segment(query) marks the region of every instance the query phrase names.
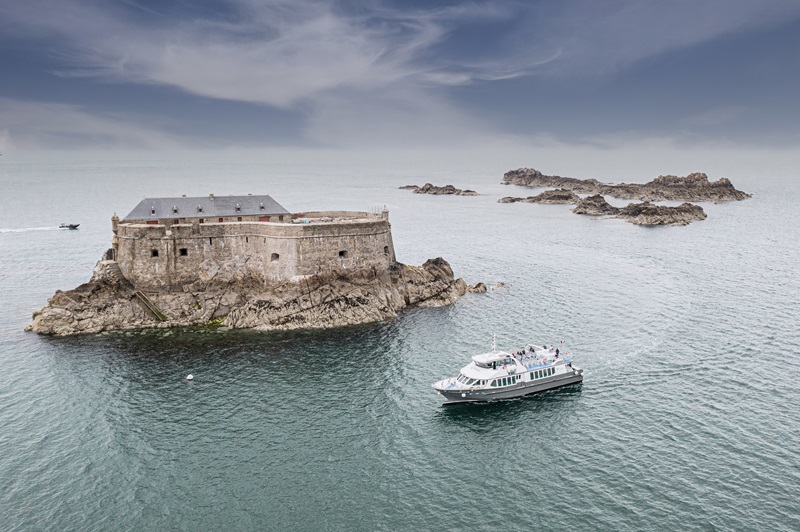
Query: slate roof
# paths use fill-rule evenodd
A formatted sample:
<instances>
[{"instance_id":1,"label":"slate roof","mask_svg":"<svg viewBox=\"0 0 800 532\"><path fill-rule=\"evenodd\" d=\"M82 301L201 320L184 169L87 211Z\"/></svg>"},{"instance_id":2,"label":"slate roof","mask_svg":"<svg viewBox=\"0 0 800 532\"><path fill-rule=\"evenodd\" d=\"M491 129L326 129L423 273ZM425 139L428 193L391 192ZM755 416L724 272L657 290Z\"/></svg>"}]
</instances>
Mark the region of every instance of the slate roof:
<instances>
[{"instance_id":1,"label":"slate roof","mask_svg":"<svg viewBox=\"0 0 800 532\"><path fill-rule=\"evenodd\" d=\"M277 215L290 213L270 196L266 195L247 195L243 196L221 196L187 197L165 198L145 198L123 219L128 220L140 220L164 218L192 218L232 216ZM151 214L151 209L155 209L155 214ZM240 211L235 210L238 203ZM202 207L202 212L198 211L198 207ZM177 207L177 214L173 211Z\"/></svg>"}]
</instances>

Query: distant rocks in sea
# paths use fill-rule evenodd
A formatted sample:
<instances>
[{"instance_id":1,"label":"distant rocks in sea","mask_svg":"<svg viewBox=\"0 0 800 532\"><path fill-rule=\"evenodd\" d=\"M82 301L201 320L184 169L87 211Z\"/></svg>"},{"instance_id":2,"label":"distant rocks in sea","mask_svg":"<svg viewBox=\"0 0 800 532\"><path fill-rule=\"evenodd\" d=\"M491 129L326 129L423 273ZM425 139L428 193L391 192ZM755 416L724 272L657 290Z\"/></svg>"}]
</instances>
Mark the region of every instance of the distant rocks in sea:
<instances>
[{"instance_id":1,"label":"distant rocks in sea","mask_svg":"<svg viewBox=\"0 0 800 532\"><path fill-rule=\"evenodd\" d=\"M500 204L518 202L575 204L572 213L620 218L638 225L666 225L675 226L686 225L694 221L707 219L707 215L701 206L686 203L676 206L654 205L653 201L713 202L736 201L750 198L751 195L736 189L727 178L710 181L705 173L692 173L686 176L663 175L645 184L607 184L594 179L581 179L544 174L534 168L522 168L505 173L502 183L536 188L559 187L555 190L548 190L538 195L525 198L506 197L499 200ZM642 201L622 208L612 206L605 200L604 195L622 199L632 199ZM590 194L582 199L576 194Z\"/></svg>"},{"instance_id":2,"label":"distant rocks in sea","mask_svg":"<svg viewBox=\"0 0 800 532\"><path fill-rule=\"evenodd\" d=\"M497 203L518 203L516 202L527 203L556 204L575 204L580 201L580 197L570 190L562 188L554 190L547 190L536 196L530 196L526 198L508 197L501 198Z\"/></svg>"},{"instance_id":3,"label":"distant rocks in sea","mask_svg":"<svg viewBox=\"0 0 800 532\"><path fill-rule=\"evenodd\" d=\"M684 203L678 206L671 206L655 205L646 201L645 202L636 204L632 203L627 206L620 209L617 217L637 225L658 225L681 226L687 225L694 221L703 220L708 217L701 206L688 203Z\"/></svg>"},{"instance_id":4,"label":"distant rocks in sea","mask_svg":"<svg viewBox=\"0 0 800 532\"><path fill-rule=\"evenodd\" d=\"M501 183L532 187L556 187L569 190L579 194L600 194L622 199L630 199L642 201L727 201L748 199L751 195L736 189L728 179L722 177L716 181L710 181L705 173L692 173L686 176L663 175L645 184L606 184L594 179L581 179L544 174L538 170L531 168L522 168L506 172Z\"/></svg>"},{"instance_id":5,"label":"distant rocks in sea","mask_svg":"<svg viewBox=\"0 0 800 532\"><path fill-rule=\"evenodd\" d=\"M484 282L479 282L474 285L470 286L467 286L466 292L471 293L483 293L487 292L487 286Z\"/></svg>"},{"instance_id":6,"label":"distant rocks in sea","mask_svg":"<svg viewBox=\"0 0 800 532\"><path fill-rule=\"evenodd\" d=\"M619 208L611 206L602 195L597 194L579 200L576 206L572 211L577 214L581 214L598 216L605 215L615 215L619 212Z\"/></svg>"},{"instance_id":7,"label":"distant rocks in sea","mask_svg":"<svg viewBox=\"0 0 800 532\"><path fill-rule=\"evenodd\" d=\"M678 206L668 206L656 205L646 201L641 203L632 203L625 207L619 208L610 205L600 194L581 199L572 212L579 214L620 218L637 225L659 225L680 226L687 225L694 221L706 219L707 215L701 206L685 203Z\"/></svg>"},{"instance_id":8,"label":"distant rocks in sea","mask_svg":"<svg viewBox=\"0 0 800 532\"><path fill-rule=\"evenodd\" d=\"M459 189L450 184L443 186L436 186L426 182L423 186L409 185L398 187L402 190L411 190L417 194L446 195L469 196L477 196L478 192L471 190L465 190Z\"/></svg>"}]
</instances>

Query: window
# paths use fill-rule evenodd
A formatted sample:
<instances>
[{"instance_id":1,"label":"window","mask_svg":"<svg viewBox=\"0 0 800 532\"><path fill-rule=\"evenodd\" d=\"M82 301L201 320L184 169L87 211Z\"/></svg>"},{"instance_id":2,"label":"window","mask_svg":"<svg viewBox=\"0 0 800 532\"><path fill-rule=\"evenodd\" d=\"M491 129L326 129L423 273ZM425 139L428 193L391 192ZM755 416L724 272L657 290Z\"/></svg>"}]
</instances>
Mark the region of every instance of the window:
<instances>
[{"instance_id":1,"label":"window","mask_svg":"<svg viewBox=\"0 0 800 532\"><path fill-rule=\"evenodd\" d=\"M242 217L237 217L237 221L240 222L242 221Z\"/></svg>"},{"instance_id":2,"label":"window","mask_svg":"<svg viewBox=\"0 0 800 532\"><path fill-rule=\"evenodd\" d=\"M221 223L224 221L224 218L220 217L219 220L220 224Z\"/></svg>"},{"instance_id":3,"label":"window","mask_svg":"<svg viewBox=\"0 0 800 532\"><path fill-rule=\"evenodd\" d=\"M199 223L202 223L200 224L204 223L204 219L202 218L200 218L199 221Z\"/></svg>"},{"instance_id":4,"label":"window","mask_svg":"<svg viewBox=\"0 0 800 532\"><path fill-rule=\"evenodd\" d=\"M249 237L246 236L246 243L249 243Z\"/></svg>"},{"instance_id":5,"label":"window","mask_svg":"<svg viewBox=\"0 0 800 532\"><path fill-rule=\"evenodd\" d=\"M241 208L239 204L237 203L235 206L235 210L237 213L241 212Z\"/></svg>"},{"instance_id":6,"label":"window","mask_svg":"<svg viewBox=\"0 0 800 532\"><path fill-rule=\"evenodd\" d=\"M389 254L389 246L384 246L384 254L388 256Z\"/></svg>"},{"instance_id":7,"label":"window","mask_svg":"<svg viewBox=\"0 0 800 532\"><path fill-rule=\"evenodd\" d=\"M348 254L349 253L345 250L341 250L340 252L339 250L339 257L342 258L347 258Z\"/></svg>"},{"instance_id":8,"label":"window","mask_svg":"<svg viewBox=\"0 0 800 532\"><path fill-rule=\"evenodd\" d=\"M492 380L490 386L492 387L496 387L497 385L497 380Z\"/></svg>"},{"instance_id":9,"label":"window","mask_svg":"<svg viewBox=\"0 0 800 532\"><path fill-rule=\"evenodd\" d=\"M173 214L177 214L178 213L178 209L177 206L173 206L172 210Z\"/></svg>"},{"instance_id":10,"label":"window","mask_svg":"<svg viewBox=\"0 0 800 532\"><path fill-rule=\"evenodd\" d=\"M262 212L265 208L263 203L264 202L260 203L259 208Z\"/></svg>"},{"instance_id":11,"label":"window","mask_svg":"<svg viewBox=\"0 0 800 532\"><path fill-rule=\"evenodd\" d=\"M151 257L158 257L159 255L159 253L157 249L152 249L151 252Z\"/></svg>"},{"instance_id":12,"label":"window","mask_svg":"<svg viewBox=\"0 0 800 532\"><path fill-rule=\"evenodd\" d=\"M203 207L200 205L198 205L197 210L198 213L203 213Z\"/></svg>"},{"instance_id":13,"label":"window","mask_svg":"<svg viewBox=\"0 0 800 532\"><path fill-rule=\"evenodd\" d=\"M277 253L272 253L271 256L271 262L274 262L279 260L279 254Z\"/></svg>"},{"instance_id":14,"label":"window","mask_svg":"<svg viewBox=\"0 0 800 532\"><path fill-rule=\"evenodd\" d=\"M213 245L213 239L211 238L209 238L209 245Z\"/></svg>"},{"instance_id":15,"label":"window","mask_svg":"<svg viewBox=\"0 0 800 532\"><path fill-rule=\"evenodd\" d=\"M156 213L156 211L154 207L151 207L151 215L155 215Z\"/></svg>"},{"instance_id":16,"label":"window","mask_svg":"<svg viewBox=\"0 0 800 532\"><path fill-rule=\"evenodd\" d=\"M188 249L186 248L180 248L179 251L179 255L182 256L188 256Z\"/></svg>"}]
</instances>

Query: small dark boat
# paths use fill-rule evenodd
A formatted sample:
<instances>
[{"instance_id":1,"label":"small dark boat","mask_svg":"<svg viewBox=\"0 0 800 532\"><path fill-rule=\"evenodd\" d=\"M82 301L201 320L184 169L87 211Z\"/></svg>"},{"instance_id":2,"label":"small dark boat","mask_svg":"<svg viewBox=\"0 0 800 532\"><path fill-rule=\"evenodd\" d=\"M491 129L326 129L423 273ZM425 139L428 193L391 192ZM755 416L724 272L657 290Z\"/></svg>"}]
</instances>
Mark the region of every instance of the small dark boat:
<instances>
[{"instance_id":1,"label":"small dark boat","mask_svg":"<svg viewBox=\"0 0 800 532\"><path fill-rule=\"evenodd\" d=\"M64 223L60 224L59 228L64 228L74 230L78 228L80 224L67 224Z\"/></svg>"}]
</instances>

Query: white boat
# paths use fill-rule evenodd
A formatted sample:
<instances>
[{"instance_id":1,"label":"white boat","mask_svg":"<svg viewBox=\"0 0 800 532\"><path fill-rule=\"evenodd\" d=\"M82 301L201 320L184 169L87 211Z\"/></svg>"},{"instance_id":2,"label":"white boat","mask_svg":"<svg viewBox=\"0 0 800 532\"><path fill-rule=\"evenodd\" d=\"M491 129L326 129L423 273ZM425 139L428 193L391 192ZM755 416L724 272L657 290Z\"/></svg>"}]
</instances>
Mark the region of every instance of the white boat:
<instances>
[{"instance_id":1,"label":"white boat","mask_svg":"<svg viewBox=\"0 0 800 532\"><path fill-rule=\"evenodd\" d=\"M573 364L571 355L563 351L563 346L540 346L528 345L522 350L512 353L498 350L494 341L491 352L473 356L471 363L462 368L459 376L437 381L432 385L445 399L445 405L468 402L482 402L516 398L582 382L584 370Z\"/></svg>"}]
</instances>

